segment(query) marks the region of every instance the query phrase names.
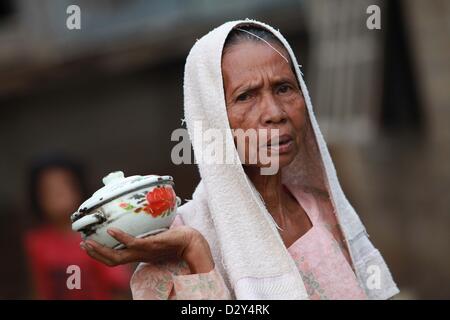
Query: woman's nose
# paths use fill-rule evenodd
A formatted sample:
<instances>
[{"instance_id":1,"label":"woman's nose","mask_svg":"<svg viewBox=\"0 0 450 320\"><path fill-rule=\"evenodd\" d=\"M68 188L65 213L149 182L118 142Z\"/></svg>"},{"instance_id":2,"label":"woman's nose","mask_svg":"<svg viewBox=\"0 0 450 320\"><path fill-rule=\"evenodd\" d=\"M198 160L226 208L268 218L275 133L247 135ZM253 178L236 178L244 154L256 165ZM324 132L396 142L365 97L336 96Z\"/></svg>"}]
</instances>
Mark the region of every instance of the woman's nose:
<instances>
[{"instance_id":1,"label":"woman's nose","mask_svg":"<svg viewBox=\"0 0 450 320\"><path fill-rule=\"evenodd\" d=\"M272 97L267 97L262 103L261 109L262 113L262 120L265 125L270 125L282 123L286 122L287 117L286 113L280 104Z\"/></svg>"}]
</instances>

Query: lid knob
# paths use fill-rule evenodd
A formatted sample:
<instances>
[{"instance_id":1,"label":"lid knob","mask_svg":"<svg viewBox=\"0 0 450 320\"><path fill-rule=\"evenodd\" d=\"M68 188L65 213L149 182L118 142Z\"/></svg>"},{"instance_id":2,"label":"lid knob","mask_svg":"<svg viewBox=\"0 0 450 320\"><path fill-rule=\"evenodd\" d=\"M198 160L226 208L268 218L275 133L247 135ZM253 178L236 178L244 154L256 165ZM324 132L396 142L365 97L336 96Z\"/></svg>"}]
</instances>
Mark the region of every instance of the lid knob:
<instances>
[{"instance_id":1,"label":"lid knob","mask_svg":"<svg viewBox=\"0 0 450 320\"><path fill-rule=\"evenodd\" d=\"M125 177L123 172L121 171L116 171L110 173L102 179L104 185L108 185L116 181L118 181L125 178L123 177Z\"/></svg>"}]
</instances>

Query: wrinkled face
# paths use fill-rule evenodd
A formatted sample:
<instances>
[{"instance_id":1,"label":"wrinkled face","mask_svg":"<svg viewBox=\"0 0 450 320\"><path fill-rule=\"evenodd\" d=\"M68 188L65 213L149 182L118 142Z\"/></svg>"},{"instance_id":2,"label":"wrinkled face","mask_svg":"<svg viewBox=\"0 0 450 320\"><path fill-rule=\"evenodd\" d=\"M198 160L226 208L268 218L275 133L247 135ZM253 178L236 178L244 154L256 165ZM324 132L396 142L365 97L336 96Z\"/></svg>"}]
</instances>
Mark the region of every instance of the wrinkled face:
<instances>
[{"instance_id":1,"label":"wrinkled face","mask_svg":"<svg viewBox=\"0 0 450 320\"><path fill-rule=\"evenodd\" d=\"M245 157L245 165L251 165L248 160L252 153L258 153L267 151L268 154L278 154L279 167L281 168L292 162L301 147L305 129L306 113L305 102L296 77L289 63L278 53L265 43L253 41L243 41L224 49L222 60L222 70L228 118L231 128L246 130L251 129L259 131L263 129L270 132L265 139L260 137L256 146L249 144L247 138L244 157L240 152L241 158ZM271 44L286 57L290 57L285 49L276 44ZM274 143L275 139L271 139L271 134L275 133L274 129L278 129L279 143ZM263 166L259 160L254 166Z\"/></svg>"}]
</instances>

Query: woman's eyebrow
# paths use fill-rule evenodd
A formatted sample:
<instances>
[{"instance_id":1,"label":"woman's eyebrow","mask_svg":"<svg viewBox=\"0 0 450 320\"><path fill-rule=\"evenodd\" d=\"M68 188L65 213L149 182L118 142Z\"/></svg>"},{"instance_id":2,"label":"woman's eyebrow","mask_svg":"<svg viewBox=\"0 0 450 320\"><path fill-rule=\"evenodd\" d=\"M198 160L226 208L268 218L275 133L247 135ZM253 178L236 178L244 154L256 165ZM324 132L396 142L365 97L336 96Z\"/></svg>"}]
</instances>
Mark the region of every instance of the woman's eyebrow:
<instances>
[{"instance_id":1,"label":"woman's eyebrow","mask_svg":"<svg viewBox=\"0 0 450 320\"><path fill-rule=\"evenodd\" d=\"M244 83L239 85L232 91L231 96L235 96L238 91L240 94L254 90L261 88L262 84L261 82L257 81L253 81L249 83ZM286 76L275 76L274 78L270 80L270 82L272 86L276 86L285 83L291 83L295 85L296 84L296 80L292 77Z\"/></svg>"},{"instance_id":2,"label":"woman's eyebrow","mask_svg":"<svg viewBox=\"0 0 450 320\"><path fill-rule=\"evenodd\" d=\"M295 85L296 81L291 77L284 76L280 77L276 77L270 81L272 85L278 85L286 83L294 83Z\"/></svg>"},{"instance_id":3,"label":"woman's eyebrow","mask_svg":"<svg viewBox=\"0 0 450 320\"><path fill-rule=\"evenodd\" d=\"M238 92L242 93L250 91L255 90L261 87L261 83L257 82L253 82L251 83L243 84L238 86L233 90L232 95L233 96Z\"/></svg>"}]
</instances>

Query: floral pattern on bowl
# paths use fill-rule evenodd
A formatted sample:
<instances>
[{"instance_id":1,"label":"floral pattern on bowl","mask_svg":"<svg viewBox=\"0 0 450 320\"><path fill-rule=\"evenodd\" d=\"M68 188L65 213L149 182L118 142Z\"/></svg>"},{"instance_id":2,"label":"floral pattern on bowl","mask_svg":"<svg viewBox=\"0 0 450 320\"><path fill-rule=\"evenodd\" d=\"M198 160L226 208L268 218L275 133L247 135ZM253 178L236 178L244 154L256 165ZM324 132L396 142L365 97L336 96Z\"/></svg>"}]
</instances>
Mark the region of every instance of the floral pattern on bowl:
<instances>
[{"instance_id":1,"label":"floral pattern on bowl","mask_svg":"<svg viewBox=\"0 0 450 320\"><path fill-rule=\"evenodd\" d=\"M176 197L175 193L172 188L165 186L157 187L147 192L143 192L137 193L129 198L136 201L130 202L120 202L119 205L122 209L136 213L144 212L154 217L164 217L170 214L174 209L176 205Z\"/></svg>"}]
</instances>

